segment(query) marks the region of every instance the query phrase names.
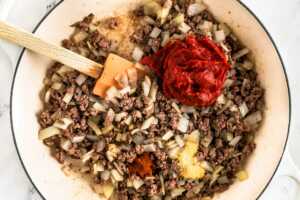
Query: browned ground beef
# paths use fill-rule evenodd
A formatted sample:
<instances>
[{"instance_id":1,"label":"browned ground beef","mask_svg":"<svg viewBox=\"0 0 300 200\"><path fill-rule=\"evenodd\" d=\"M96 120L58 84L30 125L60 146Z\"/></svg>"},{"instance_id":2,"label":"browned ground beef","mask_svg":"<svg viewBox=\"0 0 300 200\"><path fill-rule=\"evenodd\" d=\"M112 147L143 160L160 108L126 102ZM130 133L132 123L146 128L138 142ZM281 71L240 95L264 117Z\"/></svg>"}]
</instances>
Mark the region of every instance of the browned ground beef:
<instances>
[{"instance_id":1,"label":"browned ground beef","mask_svg":"<svg viewBox=\"0 0 300 200\"><path fill-rule=\"evenodd\" d=\"M94 97L91 92L96 81L88 77L81 85L76 82L79 72L71 71L59 74L60 64L56 64L48 70L45 81L44 93L49 90L50 97L37 117L42 129L52 126L54 122L63 118L70 118L73 122L66 130L62 130L61 134L45 139L44 143L50 148L52 154L59 162L70 166L73 170L91 176L94 184L101 184L107 180L103 172L93 173L94 164L100 162L106 172L116 168L122 175L124 179L118 182L115 190L119 200L132 199L150 199L153 195L159 199L169 199L171 191L177 188L184 189L182 194L172 199L189 199L194 200L212 196L217 192L221 192L227 189L235 181L237 173L242 170L248 158L255 148L254 137L260 123L248 125L247 120L256 113L262 115L264 107L264 90L261 86L254 68L250 69L243 68L243 63L249 60L246 55L236 59L231 57L244 48L232 34L228 34L223 44L229 49L227 53L233 66L227 77L232 82L225 86L223 94L226 102L216 102L213 106L206 108L196 108L194 112L185 114L189 117L188 134L194 130L199 130L201 134L200 144L197 155L198 161L205 161L209 164L212 171L207 170L203 179L197 180L188 180L180 177L180 171L177 161L170 158L164 144L160 145L162 136L169 130L173 130L175 135L183 136L183 133L176 129L180 115L173 105L175 100L165 98L159 88L154 108L149 108L150 102L148 97L143 96L143 91L140 83L135 93L125 96L114 103ZM74 25L76 32L83 31L88 34L81 40L76 42L73 36L63 41L63 46L100 63L104 62L108 53L113 51L112 42L107 39L96 30L89 28L95 16L90 15ZM162 25L157 22L151 24L142 22L145 14L140 8L133 12L141 22L132 36L132 41L143 49L146 55L154 52L161 48L162 37L150 38L148 34L156 27L173 34L183 34L170 22L179 11L185 12L191 1L181 1L177 0L172 8L167 21ZM150 157L153 163L153 173L151 177L140 177L145 183L137 190L127 185L128 179L137 178L135 174L130 174L128 168L138 156L144 154L146 144L155 144L156 150L150 153ZM208 21L218 24L211 14L206 10L195 16L185 18L186 23L191 27L191 32L200 36L207 34L198 28L198 24ZM153 115L159 120L146 131L142 131L132 134L134 127L140 127L146 119ZM88 124L89 120L94 121L101 128L113 125L113 129L104 134L97 136ZM117 146L119 151L111 161L105 153L110 150L112 144ZM105 21L108 29L114 29L118 24L118 19L110 18ZM124 119L116 122L109 113L109 107L115 114L124 112ZM78 162L90 150L94 150L90 159L85 163L78 166ZM106 111L101 112L93 107L96 101L100 101L107 106ZM66 93L74 93L71 101L67 104L63 99ZM50 89L54 82L59 82L63 85L58 90ZM248 109L246 116L242 116L239 109L245 105ZM214 172L219 166L223 167L212 182ZM71 141L67 149L63 149L61 144L66 141ZM128 125L125 120L128 116L132 116L132 122ZM162 195L162 188L161 176L164 180L164 189L166 193ZM236 144L230 144L235 138L239 138Z\"/></svg>"}]
</instances>

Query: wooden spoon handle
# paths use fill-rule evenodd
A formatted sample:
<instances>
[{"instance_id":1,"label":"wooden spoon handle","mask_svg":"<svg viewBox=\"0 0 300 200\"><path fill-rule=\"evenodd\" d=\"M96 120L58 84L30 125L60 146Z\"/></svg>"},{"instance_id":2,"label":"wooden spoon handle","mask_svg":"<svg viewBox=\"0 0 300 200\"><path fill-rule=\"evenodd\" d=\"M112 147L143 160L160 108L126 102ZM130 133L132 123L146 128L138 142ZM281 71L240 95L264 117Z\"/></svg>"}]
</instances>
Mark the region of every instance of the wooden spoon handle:
<instances>
[{"instance_id":1,"label":"wooden spoon handle","mask_svg":"<svg viewBox=\"0 0 300 200\"><path fill-rule=\"evenodd\" d=\"M5 23L0 20L0 38L7 40L11 42L27 48L39 54L41 54L52 59L77 70L85 74L94 78L99 78L103 69L103 65L97 63L89 59L64 48L47 42L37 37L30 33L20 29L18 29Z\"/></svg>"}]
</instances>

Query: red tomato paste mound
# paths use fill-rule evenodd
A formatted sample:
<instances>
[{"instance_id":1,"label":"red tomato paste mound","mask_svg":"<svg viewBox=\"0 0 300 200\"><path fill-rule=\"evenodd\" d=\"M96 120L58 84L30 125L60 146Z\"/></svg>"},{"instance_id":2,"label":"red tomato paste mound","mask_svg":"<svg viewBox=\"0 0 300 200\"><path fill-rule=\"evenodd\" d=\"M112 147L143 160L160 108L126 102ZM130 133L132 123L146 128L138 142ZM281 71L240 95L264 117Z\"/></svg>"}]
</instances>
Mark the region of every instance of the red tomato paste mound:
<instances>
[{"instance_id":1,"label":"red tomato paste mound","mask_svg":"<svg viewBox=\"0 0 300 200\"><path fill-rule=\"evenodd\" d=\"M159 76L162 81L162 86L165 97L176 99L183 104L193 106L208 106L213 104L221 93L226 76L230 66L224 53L220 47L210 39L207 37L197 37L193 35L188 35L185 40L172 40L163 48L153 55L144 57L141 62L142 64L147 65Z\"/></svg>"}]
</instances>

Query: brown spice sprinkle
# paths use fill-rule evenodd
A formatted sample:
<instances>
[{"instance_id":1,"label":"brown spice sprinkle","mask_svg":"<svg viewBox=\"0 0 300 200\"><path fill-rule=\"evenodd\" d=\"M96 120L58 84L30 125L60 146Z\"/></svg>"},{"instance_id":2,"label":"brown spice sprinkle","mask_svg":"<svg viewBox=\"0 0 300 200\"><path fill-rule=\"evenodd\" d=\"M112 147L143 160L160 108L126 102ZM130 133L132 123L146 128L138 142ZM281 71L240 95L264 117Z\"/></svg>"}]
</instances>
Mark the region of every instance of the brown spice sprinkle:
<instances>
[{"instance_id":1,"label":"brown spice sprinkle","mask_svg":"<svg viewBox=\"0 0 300 200\"><path fill-rule=\"evenodd\" d=\"M152 176L152 159L151 161L149 153L145 153L139 156L134 160L132 164L130 164L129 169L130 174L134 174L138 175L143 178L148 176Z\"/></svg>"}]
</instances>

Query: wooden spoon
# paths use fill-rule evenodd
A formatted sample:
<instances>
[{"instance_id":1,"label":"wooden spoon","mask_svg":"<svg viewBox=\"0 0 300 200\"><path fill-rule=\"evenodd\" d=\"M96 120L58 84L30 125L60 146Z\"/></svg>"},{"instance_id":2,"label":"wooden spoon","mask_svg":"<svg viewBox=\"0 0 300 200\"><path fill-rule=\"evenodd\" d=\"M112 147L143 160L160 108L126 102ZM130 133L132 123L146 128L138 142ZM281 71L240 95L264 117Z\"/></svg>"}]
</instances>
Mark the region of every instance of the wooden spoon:
<instances>
[{"instance_id":1,"label":"wooden spoon","mask_svg":"<svg viewBox=\"0 0 300 200\"><path fill-rule=\"evenodd\" d=\"M39 54L41 54L52 59L77 70L85 74L94 78L98 78L103 70L103 65L97 63L89 59L82 56L62 47L55 45L45 41L38 37L28 32L21 29L16 28L1 21L0 22L0 38L4 39L17 44L21 46L25 47Z\"/></svg>"},{"instance_id":2,"label":"wooden spoon","mask_svg":"<svg viewBox=\"0 0 300 200\"><path fill-rule=\"evenodd\" d=\"M96 95L104 97L107 88L114 84L114 78L117 74L122 73L131 68L134 68L138 65L135 65L129 61L117 55L113 54L109 54L104 66L89 59L62 47L49 43L38 37L26 31L19 29L1 21L0 22L0 38L1 38L24 47L61 63L98 80L95 86L93 91ZM141 68L138 69L140 72Z\"/></svg>"}]
</instances>

